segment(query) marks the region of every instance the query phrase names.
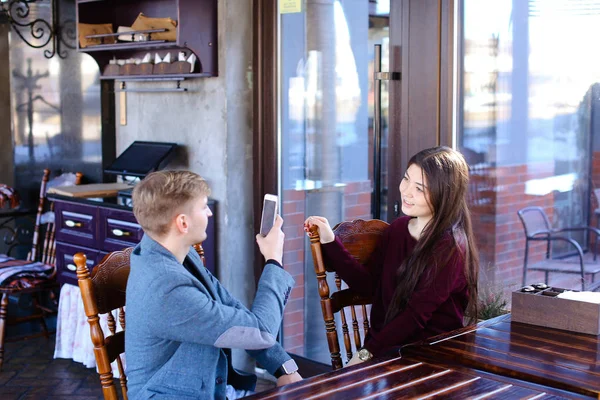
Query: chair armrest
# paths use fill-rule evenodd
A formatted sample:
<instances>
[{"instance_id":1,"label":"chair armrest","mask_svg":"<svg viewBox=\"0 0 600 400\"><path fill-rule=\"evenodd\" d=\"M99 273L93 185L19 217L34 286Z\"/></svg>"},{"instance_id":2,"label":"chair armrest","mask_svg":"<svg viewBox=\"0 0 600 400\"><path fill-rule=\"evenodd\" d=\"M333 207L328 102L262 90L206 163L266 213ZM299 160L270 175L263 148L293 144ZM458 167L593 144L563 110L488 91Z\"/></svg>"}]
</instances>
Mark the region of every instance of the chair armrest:
<instances>
[{"instance_id":1,"label":"chair armrest","mask_svg":"<svg viewBox=\"0 0 600 400\"><path fill-rule=\"evenodd\" d=\"M559 232L581 231L585 230L591 232L595 233L597 236L597 238L600 238L600 230L596 228L590 226L587 226L583 227L571 227L555 230L553 231L554 233Z\"/></svg>"},{"instance_id":2,"label":"chair armrest","mask_svg":"<svg viewBox=\"0 0 600 400\"><path fill-rule=\"evenodd\" d=\"M554 236L546 234L545 237L535 238L537 237L530 237L529 240L538 241L564 241L569 243L573 245L577 251L580 259L581 264L583 264L583 251L579 243L573 239L560 236Z\"/></svg>"}]
</instances>

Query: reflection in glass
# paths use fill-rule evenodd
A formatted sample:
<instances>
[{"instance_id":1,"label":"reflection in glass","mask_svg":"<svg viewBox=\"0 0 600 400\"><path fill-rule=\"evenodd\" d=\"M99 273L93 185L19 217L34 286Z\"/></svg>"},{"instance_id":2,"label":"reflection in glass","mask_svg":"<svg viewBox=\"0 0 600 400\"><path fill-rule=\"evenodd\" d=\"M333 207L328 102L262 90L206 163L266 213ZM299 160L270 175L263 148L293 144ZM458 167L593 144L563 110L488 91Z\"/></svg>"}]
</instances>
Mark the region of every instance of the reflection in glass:
<instances>
[{"instance_id":1,"label":"reflection in glass","mask_svg":"<svg viewBox=\"0 0 600 400\"><path fill-rule=\"evenodd\" d=\"M595 149L600 148L598 124L592 118L598 111L600 71L597 67L600 55L589 47L587 38L595 37L600 18L600 1L586 2L585 8L578 2L565 0L552 2L536 1L499 2L490 0L464 0L464 11L461 110L458 142L472 169L470 200L485 274L491 285L495 281L507 291L521 284L524 244L524 234L516 211L527 206L542 206L556 228L592 223L590 209L598 206L590 198L591 189L600 184L599 159ZM571 249L565 246L555 245L552 256L569 256ZM567 281L551 281L554 285L577 288L580 284L567 276ZM543 245L529 255L538 262L546 255ZM588 238L574 234L574 238L587 244ZM531 276L531 282L544 280L543 275ZM550 279L565 279L565 275L551 274Z\"/></svg>"},{"instance_id":2,"label":"reflection in glass","mask_svg":"<svg viewBox=\"0 0 600 400\"><path fill-rule=\"evenodd\" d=\"M373 65L373 43L384 44L384 68L387 68L388 18L384 14L370 17L370 2L366 0L306 0L302 13L281 14L281 69L281 166L282 206L286 239L284 263L298 283L289 301L284 319L283 342L288 351L325 362L330 362L315 275L311 257L301 224L308 215L323 215L333 224L345 220L371 218L372 165ZM389 11L389 1L379 1L380 6ZM387 102L384 97L383 117L387 118ZM387 124L383 123L383 133L387 134ZM387 88L381 90L387 97Z\"/></svg>"},{"instance_id":3,"label":"reflection in glass","mask_svg":"<svg viewBox=\"0 0 600 400\"><path fill-rule=\"evenodd\" d=\"M50 59L44 58L44 50L31 48L11 31L10 43L11 99L15 169L15 185L27 205L33 206L39 193L39 185L44 167L56 171L81 171L87 181L100 182L102 178L100 100L99 70L97 64L88 56L69 49L65 59L54 57ZM32 15L49 20L51 16L49 3L30 4ZM61 21L75 20L75 8L73 3L61 1Z\"/></svg>"}]
</instances>

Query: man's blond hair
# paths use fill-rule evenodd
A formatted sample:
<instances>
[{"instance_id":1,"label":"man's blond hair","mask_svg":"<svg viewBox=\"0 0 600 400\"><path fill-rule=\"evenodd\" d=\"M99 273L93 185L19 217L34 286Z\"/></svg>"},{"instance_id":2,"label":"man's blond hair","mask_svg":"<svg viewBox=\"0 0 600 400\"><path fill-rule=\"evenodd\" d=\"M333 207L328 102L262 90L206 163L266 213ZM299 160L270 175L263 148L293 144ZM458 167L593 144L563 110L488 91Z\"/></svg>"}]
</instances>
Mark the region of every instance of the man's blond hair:
<instances>
[{"instance_id":1,"label":"man's blond hair","mask_svg":"<svg viewBox=\"0 0 600 400\"><path fill-rule=\"evenodd\" d=\"M167 233L174 217L183 211L190 202L204 196L210 196L210 189L206 181L200 176L194 172L181 170L171 171L156 171L148 175L134 187L132 195L133 211L138 222L146 232L161 236Z\"/></svg>"}]
</instances>

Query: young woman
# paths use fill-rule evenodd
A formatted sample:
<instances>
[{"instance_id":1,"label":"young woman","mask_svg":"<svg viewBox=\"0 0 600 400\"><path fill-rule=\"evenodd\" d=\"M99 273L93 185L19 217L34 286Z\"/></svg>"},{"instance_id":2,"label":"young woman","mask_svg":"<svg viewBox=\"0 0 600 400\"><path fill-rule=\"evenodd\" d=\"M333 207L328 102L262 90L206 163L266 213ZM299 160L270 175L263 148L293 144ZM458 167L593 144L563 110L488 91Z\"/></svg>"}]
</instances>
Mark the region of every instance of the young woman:
<instances>
[{"instance_id":1,"label":"young woman","mask_svg":"<svg viewBox=\"0 0 600 400\"><path fill-rule=\"evenodd\" d=\"M352 289L362 294L373 296L371 315L371 327L362 348L355 355L348 365L365 361L374 356L397 354L399 346L462 327L465 310L474 319L477 311L478 254L474 241L469 211L467 206L468 166L460 153L448 147L436 147L421 151L412 157L399 188L404 216L395 220L384 233L366 266L358 263L335 237L327 219L313 215L305 221L304 228L308 233L312 226L317 226L325 260Z\"/></svg>"}]
</instances>

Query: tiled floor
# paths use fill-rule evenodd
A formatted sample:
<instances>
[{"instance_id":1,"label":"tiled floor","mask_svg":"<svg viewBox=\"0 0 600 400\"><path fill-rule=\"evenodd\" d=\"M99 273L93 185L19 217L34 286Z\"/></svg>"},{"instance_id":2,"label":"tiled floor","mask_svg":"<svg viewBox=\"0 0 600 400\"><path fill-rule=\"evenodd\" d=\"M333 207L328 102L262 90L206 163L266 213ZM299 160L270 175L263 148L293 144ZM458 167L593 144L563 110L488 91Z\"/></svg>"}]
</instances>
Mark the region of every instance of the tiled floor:
<instances>
[{"instance_id":1,"label":"tiled floor","mask_svg":"<svg viewBox=\"0 0 600 400\"><path fill-rule=\"evenodd\" d=\"M39 338L22 341L6 343L3 371L0 374L0 400L29 400L33 399L56 400L98 400L103 399L98 376L95 370L86 368L81 364L65 359L53 359L54 347L54 335L49 339ZM256 391L265 390L273 386L271 382L259 380Z\"/></svg>"},{"instance_id":2,"label":"tiled floor","mask_svg":"<svg viewBox=\"0 0 600 400\"><path fill-rule=\"evenodd\" d=\"M53 359L54 345L54 335L49 339L39 338L22 341L6 343L5 358L2 372L0 372L0 398L4 400L45 399L55 399L90 400L103 399L98 376L95 369L87 369L82 364L63 359Z\"/></svg>"}]
</instances>

